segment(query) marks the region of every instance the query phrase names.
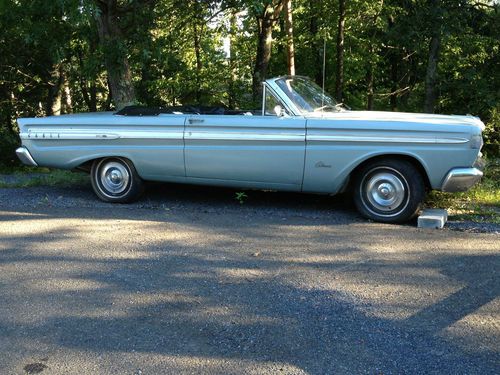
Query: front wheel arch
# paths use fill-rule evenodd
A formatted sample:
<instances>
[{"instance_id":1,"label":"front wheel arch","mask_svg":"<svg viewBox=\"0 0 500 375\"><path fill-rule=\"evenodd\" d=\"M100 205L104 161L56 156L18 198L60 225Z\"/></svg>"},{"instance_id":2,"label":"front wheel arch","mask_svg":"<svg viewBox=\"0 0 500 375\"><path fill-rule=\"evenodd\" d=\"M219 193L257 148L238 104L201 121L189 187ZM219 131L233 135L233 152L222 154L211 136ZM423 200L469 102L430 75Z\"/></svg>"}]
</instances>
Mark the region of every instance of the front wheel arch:
<instances>
[{"instance_id":1,"label":"front wheel arch","mask_svg":"<svg viewBox=\"0 0 500 375\"><path fill-rule=\"evenodd\" d=\"M430 182L429 176L426 169L423 164L420 160L412 156L405 154L383 154L381 155L373 156L364 160L360 163L354 168L352 170L349 176L349 180L347 184L348 188L352 188L352 183L356 175L367 165L378 161L385 160L399 160L406 161L409 163L419 172L423 179L425 185L426 191L432 190L432 186Z\"/></svg>"},{"instance_id":2,"label":"front wheel arch","mask_svg":"<svg viewBox=\"0 0 500 375\"><path fill-rule=\"evenodd\" d=\"M359 212L365 217L376 221L392 223L406 222L416 216L425 197L426 189L424 176L415 165L407 160L388 158L380 158L363 164L353 177L351 186L355 205Z\"/></svg>"}]
</instances>

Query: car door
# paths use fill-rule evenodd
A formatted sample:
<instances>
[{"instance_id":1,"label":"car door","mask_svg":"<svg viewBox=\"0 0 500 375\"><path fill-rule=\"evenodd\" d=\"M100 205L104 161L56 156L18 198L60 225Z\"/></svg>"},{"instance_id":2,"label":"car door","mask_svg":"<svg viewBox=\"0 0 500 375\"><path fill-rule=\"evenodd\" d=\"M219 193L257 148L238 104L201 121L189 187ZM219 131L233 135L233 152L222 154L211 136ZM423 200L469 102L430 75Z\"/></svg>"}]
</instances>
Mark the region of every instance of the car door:
<instances>
[{"instance_id":1,"label":"car door","mask_svg":"<svg viewBox=\"0 0 500 375\"><path fill-rule=\"evenodd\" d=\"M185 129L185 155L186 177L196 179L221 180L240 183L235 185L263 187L274 187L293 190L300 190L302 184L305 152L305 119L298 117L278 116L273 114L257 116L251 115L194 115L189 117Z\"/></svg>"}]
</instances>

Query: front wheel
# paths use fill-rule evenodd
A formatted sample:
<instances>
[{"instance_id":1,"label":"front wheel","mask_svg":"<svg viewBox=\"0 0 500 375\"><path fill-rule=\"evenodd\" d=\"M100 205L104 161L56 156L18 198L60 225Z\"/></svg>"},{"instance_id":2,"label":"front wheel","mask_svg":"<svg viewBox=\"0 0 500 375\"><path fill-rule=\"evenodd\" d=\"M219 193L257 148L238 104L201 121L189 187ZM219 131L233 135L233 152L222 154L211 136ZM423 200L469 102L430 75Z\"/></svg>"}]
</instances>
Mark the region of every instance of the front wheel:
<instances>
[{"instance_id":1,"label":"front wheel","mask_svg":"<svg viewBox=\"0 0 500 375\"><path fill-rule=\"evenodd\" d=\"M94 192L100 199L106 202L111 202L124 203L136 200L141 194L143 190L143 183L141 179L138 175L133 164L126 159L115 157L117 158L108 158L97 160L93 163L91 170L91 181Z\"/></svg>"},{"instance_id":2,"label":"front wheel","mask_svg":"<svg viewBox=\"0 0 500 375\"><path fill-rule=\"evenodd\" d=\"M410 163L403 160L397 160L390 159L386 160L381 160L370 163L361 168L354 178L354 202L359 212L365 217L379 222L396 223L404 222L413 218L418 212L425 195L425 186L421 173Z\"/></svg>"}]
</instances>

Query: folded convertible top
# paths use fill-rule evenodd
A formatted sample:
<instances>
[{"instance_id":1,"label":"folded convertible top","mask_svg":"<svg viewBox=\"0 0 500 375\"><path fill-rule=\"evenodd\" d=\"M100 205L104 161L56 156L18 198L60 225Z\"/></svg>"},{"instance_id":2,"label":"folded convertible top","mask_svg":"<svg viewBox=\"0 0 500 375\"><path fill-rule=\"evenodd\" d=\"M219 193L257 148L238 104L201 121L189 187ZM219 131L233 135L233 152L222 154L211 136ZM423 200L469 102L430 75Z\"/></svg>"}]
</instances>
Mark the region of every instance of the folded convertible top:
<instances>
[{"instance_id":1,"label":"folded convertible top","mask_svg":"<svg viewBox=\"0 0 500 375\"><path fill-rule=\"evenodd\" d=\"M232 110L222 107L196 106L182 106L160 107L130 106L128 106L115 113L115 115L128 116L157 116L161 114L180 114L215 115L240 115L251 114L252 111L238 110Z\"/></svg>"}]
</instances>

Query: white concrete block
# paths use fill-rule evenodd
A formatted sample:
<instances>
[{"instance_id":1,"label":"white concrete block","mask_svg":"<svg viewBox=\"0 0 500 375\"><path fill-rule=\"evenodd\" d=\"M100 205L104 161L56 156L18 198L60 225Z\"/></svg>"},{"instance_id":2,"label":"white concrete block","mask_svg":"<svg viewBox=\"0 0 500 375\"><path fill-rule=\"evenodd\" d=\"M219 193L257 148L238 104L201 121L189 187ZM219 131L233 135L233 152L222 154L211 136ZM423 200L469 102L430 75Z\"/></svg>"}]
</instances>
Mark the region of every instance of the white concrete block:
<instances>
[{"instance_id":1,"label":"white concrete block","mask_svg":"<svg viewBox=\"0 0 500 375\"><path fill-rule=\"evenodd\" d=\"M445 223L448 219L448 213L446 209L424 209L421 214L420 216L425 215L423 214L430 215L443 215L444 217Z\"/></svg>"},{"instance_id":2,"label":"white concrete block","mask_svg":"<svg viewBox=\"0 0 500 375\"><path fill-rule=\"evenodd\" d=\"M443 209L424 209L418 219L418 228L424 228L439 229L443 228L448 218L447 210Z\"/></svg>"}]
</instances>

